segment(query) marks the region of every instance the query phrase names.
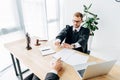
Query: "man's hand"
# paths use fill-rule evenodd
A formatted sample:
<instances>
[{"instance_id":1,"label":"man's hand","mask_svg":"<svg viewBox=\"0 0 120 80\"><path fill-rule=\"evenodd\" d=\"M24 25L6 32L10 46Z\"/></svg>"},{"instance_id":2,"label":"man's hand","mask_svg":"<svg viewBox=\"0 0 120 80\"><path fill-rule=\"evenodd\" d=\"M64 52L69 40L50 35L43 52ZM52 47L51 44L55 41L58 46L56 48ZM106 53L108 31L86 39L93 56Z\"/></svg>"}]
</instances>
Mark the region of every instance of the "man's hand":
<instances>
[{"instance_id":1,"label":"man's hand","mask_svg":"<svg viewBox=\"0 0 120 80\"><path fill-rule=\"evenodd\" d=\"M66 48L70 48L70 49L74 48L74 46L67 43L63 43L63 47Z\"/></svg>"},{"instance_id":2,"label":"man's hand","mask_svg":"<svg viewBox=\"0 0 120 80\"><path fill-rule=\"evenodd\" d=\"M60 46L60 42L58 41L56 41L55 44L55 46L59 47Z\"/></svg>"},{"instance_id":3,"label":"man's hand","mask_svg":"<svg viewBox=\"0 0 120 80\"><path fill-rule=\"evenodd\" d=\"M60 57L59 59L52 63L52 66L51 64L52 69L58 72L62 69L62 62Z\"/></svg>"}]
</instances>

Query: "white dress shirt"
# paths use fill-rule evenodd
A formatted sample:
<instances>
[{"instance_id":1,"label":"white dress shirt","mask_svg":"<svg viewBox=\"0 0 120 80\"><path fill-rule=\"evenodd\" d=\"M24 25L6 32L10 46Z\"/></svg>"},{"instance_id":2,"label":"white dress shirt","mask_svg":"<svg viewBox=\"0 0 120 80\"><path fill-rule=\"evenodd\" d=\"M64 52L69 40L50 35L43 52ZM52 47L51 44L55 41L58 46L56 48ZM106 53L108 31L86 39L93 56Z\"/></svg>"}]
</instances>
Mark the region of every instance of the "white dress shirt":
<instances>
[{"instance_id":1,"label":"white dress shirt","mask_svg":"<svg viewBox=\"0 0 120 80\"><path fill-rule=\"evenodd\" d=\"M75 43L71 44L76 46L73 47L77 48L82 46L77 42ZM73 25L73 31L77 30L78 33L81 28L81 26L80 26L77 28L76 29Z\"/></svg>"}]
</instances>

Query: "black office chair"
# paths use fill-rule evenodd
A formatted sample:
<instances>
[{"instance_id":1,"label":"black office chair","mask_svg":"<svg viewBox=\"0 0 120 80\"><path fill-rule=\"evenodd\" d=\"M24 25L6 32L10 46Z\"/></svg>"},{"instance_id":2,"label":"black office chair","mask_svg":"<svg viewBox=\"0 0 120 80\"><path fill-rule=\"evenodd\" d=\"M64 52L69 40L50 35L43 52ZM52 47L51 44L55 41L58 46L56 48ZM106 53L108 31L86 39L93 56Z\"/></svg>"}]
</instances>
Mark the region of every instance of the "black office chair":
<instances>
[{"instance_id":1,"label":"black office chair","mask_svg":"<svg viewBox=\"0 0 120 80\"><path fill-rule=\"evenodd\" d=\"M87 54L89 55L90 54L90 50L87 50Z\"/></svg>"},{"instance_id":2,"label":"black office chair","mask_svg":"<svg viewBox=\"0 0 120 80\"><path fill-rule=\"evenodd\" d=\"M85 53L89 55L90 54L90 50L88 50L88 45L86 45L86 52Z\"/></svg>"}]
</instances>

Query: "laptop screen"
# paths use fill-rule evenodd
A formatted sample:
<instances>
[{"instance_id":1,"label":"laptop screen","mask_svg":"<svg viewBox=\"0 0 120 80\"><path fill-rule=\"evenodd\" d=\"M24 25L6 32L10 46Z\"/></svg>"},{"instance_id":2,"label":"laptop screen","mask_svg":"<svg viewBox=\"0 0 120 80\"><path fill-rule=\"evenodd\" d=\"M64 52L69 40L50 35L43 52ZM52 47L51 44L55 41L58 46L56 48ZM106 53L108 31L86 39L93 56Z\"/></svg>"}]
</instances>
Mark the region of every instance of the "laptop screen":
<instances>
[{"instance_id":1,"label":"laptop screen","mask_svg":"<svg viewBox=\"0 0 120 80\"><path fill-rule=\"evenodd\" d=\"M82 78L85 71L85 69L81 69L83 70L79 70L77 71Z\"/></svg>"}]
</instances>

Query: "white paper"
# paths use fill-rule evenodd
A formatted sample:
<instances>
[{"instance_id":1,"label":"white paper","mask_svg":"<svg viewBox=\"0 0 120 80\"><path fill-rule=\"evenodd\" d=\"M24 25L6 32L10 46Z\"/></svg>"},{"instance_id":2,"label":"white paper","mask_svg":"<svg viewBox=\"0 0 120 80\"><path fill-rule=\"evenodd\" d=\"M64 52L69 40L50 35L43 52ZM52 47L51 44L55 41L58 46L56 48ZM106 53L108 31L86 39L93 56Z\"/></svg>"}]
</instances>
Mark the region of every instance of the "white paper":
<instances>
[{"instance_id":1,"label":"white paper","mask_svg":"<svg viewBox=\"0 0 120 80\"><path fill-rule=\"evenodd\" d=\"M49 46L45 46L40 48L40 53L41 51L42 55L46 55L55 53L55 51Z\"/></svg>"},{"instance_id":2,"label":"white paper","mask_svg":"<svg viewBox=\"0 0 120 80\"><path fill-rule=\"evenodd\" d=\"M54 55L52 56L57 59L61 57L61 60L71 65L76 65L84 63L86 63L88 59L88 56L84 56L76 53L72 50L68 49L64 49L58 52Z\"/></svg>"},{"instance_id":3,"label":"white paper","mask_svg":"<svg viewBox=\"0 0 120 80\"><path fill-rule=\"evenodd\" d=\"M82 64L87 62L88 58L88 56L84 56L79 54L75 54L71 56L65 61L65 62L72 65Z\"/></svg>"},{"instance_id":4,"label":"white paper","mask_svg":"<svg viewBox=\"0 0 120 80\"><path fill-rule=\"evenodd\" d=\"M63 61L66 61L70 56L74 54L75 53L71 50L67 49L62 49L62 50L56 53L53 57L57 59L61 57L62 62Z\"/></svg>"}]
</instances>

